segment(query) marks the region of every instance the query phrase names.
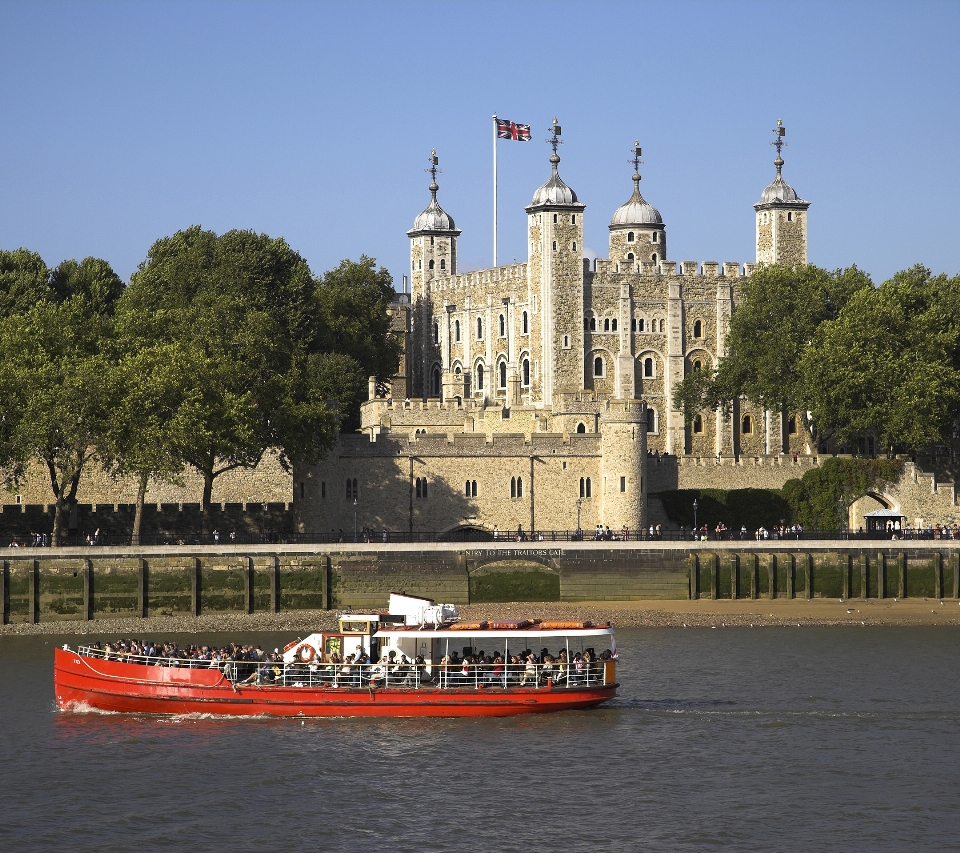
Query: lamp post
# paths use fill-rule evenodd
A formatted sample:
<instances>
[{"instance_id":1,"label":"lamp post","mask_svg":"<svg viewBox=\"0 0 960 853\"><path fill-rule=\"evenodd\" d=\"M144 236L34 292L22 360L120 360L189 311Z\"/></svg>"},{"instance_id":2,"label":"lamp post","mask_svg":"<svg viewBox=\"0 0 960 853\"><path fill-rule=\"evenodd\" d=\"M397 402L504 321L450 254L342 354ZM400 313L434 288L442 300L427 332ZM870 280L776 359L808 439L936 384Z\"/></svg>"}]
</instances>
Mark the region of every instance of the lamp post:
<instances>
[{"instance_id":1,"label":"lamp post","mask_svg":"<svg viewBox=\"0 0 960 853\"><path fill-rule=\"evenodd\" d=\"M576 534L578 538L582 538L581 535L581 518L582 498L578 498L576 502L577 508L577 523Z\"/></svg>"},{"instance_id":2,"label":"lamp post","mask_svg":"<svg viewBox=\"0 0 960 853\"><path fill-rule=\"evenodd\" d=\"M356 544L358 540L357 533L357 515L358 503L356 497L353 502L354 514L354 541Z\"/></svg>"},{"instance_id":3,"label":"lamp post","mask_svg":"<svg viewBox=\"0 0 960 853\"><path fill-rule=\"evenodd\" d=\"M695 497L693 504L694 518L694 538L699 540L699 531L697 521L698 502Z\"/></svg>"}]
</instances>

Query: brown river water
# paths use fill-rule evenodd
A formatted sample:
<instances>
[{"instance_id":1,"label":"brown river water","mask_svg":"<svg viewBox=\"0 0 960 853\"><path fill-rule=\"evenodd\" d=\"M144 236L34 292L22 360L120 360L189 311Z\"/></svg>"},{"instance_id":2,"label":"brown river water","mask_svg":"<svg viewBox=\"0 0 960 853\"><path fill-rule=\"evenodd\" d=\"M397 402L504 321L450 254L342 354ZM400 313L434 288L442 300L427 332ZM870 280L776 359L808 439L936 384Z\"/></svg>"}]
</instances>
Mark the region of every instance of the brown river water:
<instances>
[{"instance_id":1,"label":"brown river water","mask_svg":"<svg viewBox=\"0 0 960 853\"><path fill-rule=\"evenodd\" d=\"M2 637L0 643L0 851L395 851L401 853L580 851L960 851L960 627L866 627L628 629L618 630L620 697L599 710L527 717L465 720L396 719L248 720L57 712L52 699L53 646L107 635ZM185 642L254 641L271 648L293 639L289 634L177 635Z\"/></svg>"}]
</instances>

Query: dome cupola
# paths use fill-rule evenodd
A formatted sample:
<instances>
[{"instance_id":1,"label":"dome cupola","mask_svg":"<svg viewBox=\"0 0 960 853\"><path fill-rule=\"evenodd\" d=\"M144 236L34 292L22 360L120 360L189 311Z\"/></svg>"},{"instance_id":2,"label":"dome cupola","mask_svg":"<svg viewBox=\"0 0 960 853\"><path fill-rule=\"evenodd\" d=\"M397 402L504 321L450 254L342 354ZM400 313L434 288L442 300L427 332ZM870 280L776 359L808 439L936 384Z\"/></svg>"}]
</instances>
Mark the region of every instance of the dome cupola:
<instances>
[{"instance_id":1,"label":"dome cupola","mask_svg":"<svg viewBox=\"0 0 960 853\"><path fill-rule=\"evenodd\" d=\"M457 230L453 218L441 208L437 200L437 194L439 187L436 181L436 174L440 171L438 167L438 157L434 148L431 152L431 168L425 171L430 172L432 177L431 183L428 188L431 193L431 200L428 206L416 217L412 229L407 232L408 238L420 234L453 233L460 234L461 232Z\"/></svg>"},{"instance_id":2,"label":"dome cupola","mask_svg":"<svg viewBox=\"0 0 960 853\"><path fill-rule=\"evenodd\" d=\"M586 206L579 202L576 193L559 177L558 168L560 158L557 153L557 148L561 141L559 137L561 133L561 128L555 117L551 129L552 139L547 141L553 146L553 153L549 159L552 167L552 173L547 182L536 190L530 206L525 209L529 212L539 207L574 207L581 210Z\"/></svg>"}]
</instances>

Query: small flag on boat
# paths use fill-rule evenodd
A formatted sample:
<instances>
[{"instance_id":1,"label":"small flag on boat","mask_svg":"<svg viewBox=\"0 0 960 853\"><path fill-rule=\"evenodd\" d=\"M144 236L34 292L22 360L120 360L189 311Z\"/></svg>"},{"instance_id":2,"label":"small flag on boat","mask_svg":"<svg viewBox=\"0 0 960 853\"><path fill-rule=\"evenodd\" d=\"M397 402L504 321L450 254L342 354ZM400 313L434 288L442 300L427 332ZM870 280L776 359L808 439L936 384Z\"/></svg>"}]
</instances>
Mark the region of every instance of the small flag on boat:
<instances>
[{"instance_id":1,"label":"small flag on boat","mask_svg":"<svg viewBox=\"0 0 960 853\"><path fill-rule=\"evenodd\" d=\"M510 121L497 118L497 137L503 139L509 139L519 141L531 141L530 125L526 124L518 124Z\"/></svg>"}]
</instances>

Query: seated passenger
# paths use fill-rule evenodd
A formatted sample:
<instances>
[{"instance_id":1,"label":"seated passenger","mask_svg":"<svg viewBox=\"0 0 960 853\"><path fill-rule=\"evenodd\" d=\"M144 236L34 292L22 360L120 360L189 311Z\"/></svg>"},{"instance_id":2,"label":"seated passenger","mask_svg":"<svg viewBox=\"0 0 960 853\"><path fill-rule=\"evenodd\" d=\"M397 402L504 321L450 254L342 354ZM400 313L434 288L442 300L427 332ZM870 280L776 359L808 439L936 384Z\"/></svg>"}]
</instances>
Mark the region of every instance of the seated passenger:
<instances>
[{"instance_id":1,"label":"seated passenger","mask_svg":"<svg viewBox=\"0 0 960 853\"><path fill-rule=\"evenodd\" d=\"M527 655L524 670L520 682L521 687L530 684L536 684L537 680L537 666L536 659L532 653Z\"/></svg>"}]
</instances>

